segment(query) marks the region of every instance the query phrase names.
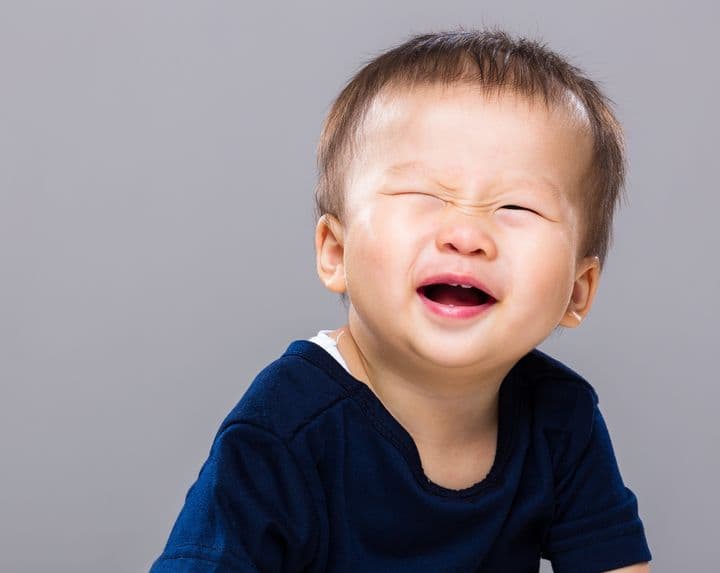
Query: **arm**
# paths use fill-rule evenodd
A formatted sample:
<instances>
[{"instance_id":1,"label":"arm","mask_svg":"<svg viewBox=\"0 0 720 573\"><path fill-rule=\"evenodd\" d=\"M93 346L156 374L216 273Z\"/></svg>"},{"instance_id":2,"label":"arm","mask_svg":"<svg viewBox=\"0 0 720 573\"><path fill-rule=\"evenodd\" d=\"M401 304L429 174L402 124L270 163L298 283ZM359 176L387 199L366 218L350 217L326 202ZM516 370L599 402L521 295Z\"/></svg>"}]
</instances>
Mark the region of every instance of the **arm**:
<instances>
[{"instance_id":1,"label":"arm","mask_svg":"<svg viewBox=\"0 0 720 573\"><path fill-rule=\"evenodd\" d=\"M295 573L305 570L313 561L318 540L317 514L307 481L294 456L283 440L264 428L244 422L236 422L225 426L218 432L209 455L196 481L188 491L184 505L175 523L163 553L152 566L151 573L210 572L223 571L235 573Z\"/></svg>"},{"instance_id":2,"label":"arm","mask_svg":"<svg viewBox=\"0 0 720 573\"><path fill-rule=\"evenodd\" d=\"M555 467L555 512L543 545L543 554L550 559L556 573L572 573L579 571L594 573L617 571L625 573L648 573L651 556L641 521L638 514L637 500L633 492L624 485L615 457L608 430L598 407L596 394L592 392L579 396L572 418L568 444Z\"/></svg>"}]
</instances>

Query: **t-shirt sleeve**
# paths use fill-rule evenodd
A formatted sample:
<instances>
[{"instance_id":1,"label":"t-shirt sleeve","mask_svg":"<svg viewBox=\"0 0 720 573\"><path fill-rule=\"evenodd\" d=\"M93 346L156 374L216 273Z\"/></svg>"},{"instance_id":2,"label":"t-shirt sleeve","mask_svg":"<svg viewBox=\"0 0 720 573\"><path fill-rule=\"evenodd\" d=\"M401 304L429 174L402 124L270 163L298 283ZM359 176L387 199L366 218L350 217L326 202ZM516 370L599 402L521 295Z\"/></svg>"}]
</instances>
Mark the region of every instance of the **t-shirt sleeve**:
<instances>
[{"instance_id":1,"label":"t-shirt sleeve","mask_svg":"<svg viewBox=\"0 0 720 573\"><path fill-rule=\"evenodd\" d=\"M640 518L635 494L623 484L607 427L599 408L595 390L588 390L575 412L576 438L581 435L577 448L568 448L580 453L568 455L567 463L561 464L555 483L555 513L544 543L542 556L551 561L554 573L596 573L650 561L651 555ZM588 428L588 419L590 431L581 432L579 428Z\"/></svg>"},{"instance_id":2,"label":"t-shirt sleeve","mask_svg":"<svg viewBox=\"0 0 720 573\"><path fill-rule=\"evenodd\" d=\"M312 561L317 543L317 516L307 480L293 454L281 439L266 429L249 423L241 422L221 427L196 481L188 491L184 505L173 527L163 552L153 564L149 573L210 572L247 573L286 573L304 571Z\"/></svg>"}]
</instances>

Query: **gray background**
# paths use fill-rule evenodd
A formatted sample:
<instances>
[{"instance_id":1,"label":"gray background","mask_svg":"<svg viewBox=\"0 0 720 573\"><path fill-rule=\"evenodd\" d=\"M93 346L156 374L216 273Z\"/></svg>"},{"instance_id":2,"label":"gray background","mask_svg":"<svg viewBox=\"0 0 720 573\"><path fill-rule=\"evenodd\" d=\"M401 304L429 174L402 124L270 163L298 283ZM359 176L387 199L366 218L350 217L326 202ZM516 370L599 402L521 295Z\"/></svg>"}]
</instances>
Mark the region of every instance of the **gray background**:
<instances>
[{"instance_id":1,"label":"gray background","mask_svg":"<svg viewBox=\"0 0 720 573\"><path fill-rule=\"evenodd\" d=\"M0 15L0 571L117 572L146 570L163 546L187 491L205 458L218 425L259 370L282 353L291 340L342 325L345 311L336 296L324 290L315 273L312 207L316 144L323 115L343 84L366 60L411 34L456 26L500 25L513 32L541 38L598 79L615 102L626 129L630 162L628 204L618 213L614 243L593 310L581 328L551 337L541 347L585 375L597 389L626 484L637 493L657 572L710 571L718 553L717 368L711 365L718 340L718 242L716 13L702 3L565 3L448 1L264 3L124 0L120 2L1 0Z\"/></svg>"}]
</instances>

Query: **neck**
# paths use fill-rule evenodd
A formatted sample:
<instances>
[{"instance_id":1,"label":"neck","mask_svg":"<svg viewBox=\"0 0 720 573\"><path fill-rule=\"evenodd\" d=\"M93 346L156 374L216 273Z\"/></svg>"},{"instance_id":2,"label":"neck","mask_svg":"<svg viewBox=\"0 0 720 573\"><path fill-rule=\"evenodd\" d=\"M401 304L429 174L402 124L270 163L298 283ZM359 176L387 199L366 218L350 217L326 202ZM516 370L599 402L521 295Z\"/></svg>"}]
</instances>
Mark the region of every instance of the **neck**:
<instances>
[{"instance_id":1,"label":"neck","mask_svg":"<svg viewBox=\"0 0 720 573\"><path fill-rule=\"evenodd\" d=\"M349 323L330 334L337 340L338 348L353 376L367 385L387 409L410 434L418 445L439 451L471 447L486 440L497 429L499 388L512 365L490 367L483 371L478 369L449 372L431 365L415 364L404 356L401 360L393 360L391 355L375 344L372 337L366 336L361 324L354 321L351 313Z\"/></svg>"}]
</instances>

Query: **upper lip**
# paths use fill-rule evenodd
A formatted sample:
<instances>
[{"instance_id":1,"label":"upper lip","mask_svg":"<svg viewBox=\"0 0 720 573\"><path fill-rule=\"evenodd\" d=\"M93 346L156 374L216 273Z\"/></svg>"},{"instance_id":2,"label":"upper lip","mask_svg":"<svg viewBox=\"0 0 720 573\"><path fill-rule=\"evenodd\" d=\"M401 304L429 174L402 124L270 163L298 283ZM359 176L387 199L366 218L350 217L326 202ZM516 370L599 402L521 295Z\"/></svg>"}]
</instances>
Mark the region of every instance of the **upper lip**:
<instances>
[{"instance_id":1,"label":"upper lip","mask_svg":"<svg viewBox=\"0 0 720 573\"><path fill-rule=\"evenodd\" d=\"M488 287L482 282L471 275L459 273L447 272L431 276L425 279L418 285L418 289L426 285L442 283L449 284L471 285L472 286L483 291L492 297L493 299L498 300L495 292Z\"/></svg>"}]
</instances>

